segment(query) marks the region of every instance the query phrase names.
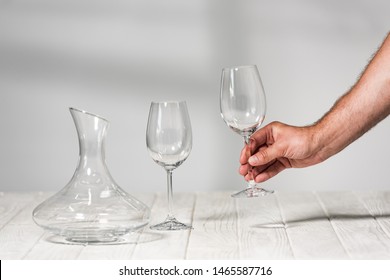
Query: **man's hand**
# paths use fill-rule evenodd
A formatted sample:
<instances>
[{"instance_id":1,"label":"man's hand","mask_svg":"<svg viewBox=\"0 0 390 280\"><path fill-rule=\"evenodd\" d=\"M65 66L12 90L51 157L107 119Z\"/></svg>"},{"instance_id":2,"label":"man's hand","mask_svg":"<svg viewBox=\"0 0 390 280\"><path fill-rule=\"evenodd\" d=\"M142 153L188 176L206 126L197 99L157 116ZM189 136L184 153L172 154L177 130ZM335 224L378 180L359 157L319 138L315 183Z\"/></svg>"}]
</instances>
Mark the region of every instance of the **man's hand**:
<instances>
[{"instance_id":1,"label":"man's hand","mask_svg":"<svg viewBox=\"0 0 390 280\"><path fill-rule=\"evenodd\" d=\"M295 127L277 122L273 122L253 134L250 141L250 144L245 146L242 150L240 158L241 167L240 165L239 173L244 176L246 180L252 179L252 175L248 174L249 165L253 166L252 174L255 182L262 182L269 179L285 169L294 167L298 168L310 166L326 160L320 156L321 147L316 137L315 126L305 127Z\"/></svg>"}]
</instances>

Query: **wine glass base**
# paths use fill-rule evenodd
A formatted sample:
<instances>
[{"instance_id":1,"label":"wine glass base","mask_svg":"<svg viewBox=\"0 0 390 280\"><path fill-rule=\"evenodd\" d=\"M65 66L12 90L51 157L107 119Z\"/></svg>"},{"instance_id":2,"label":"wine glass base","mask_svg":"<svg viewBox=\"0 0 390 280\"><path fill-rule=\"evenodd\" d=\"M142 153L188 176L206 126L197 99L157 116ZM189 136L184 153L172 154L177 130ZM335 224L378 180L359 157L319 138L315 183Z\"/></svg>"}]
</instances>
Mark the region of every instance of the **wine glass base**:
<instances>
[{"instance_id":1,"label":"wine glass base","mask_svg":"<svg viewBox=\"0 0 390 280\"><path fill-rule=\"evenodd\" d=\"M154 225L150 226L150 229L155 230L182 230L193 229L191 225L188 225L178 221L176 218L168 216L166 220L164 222Z\"/></svg>"},{"instance_id":2,"label":"wine glass base","mask_svg":"<svg viewBox=\"0 0 390 280\"><path fill-rule=\"evenodd\" d=\"M232 194L231 197L236 198L250 198L266 196L275 192L272 190L267 190L263 188L254 186L255 187L249 187L239 192Z\"/></svg>"}]
</instances>

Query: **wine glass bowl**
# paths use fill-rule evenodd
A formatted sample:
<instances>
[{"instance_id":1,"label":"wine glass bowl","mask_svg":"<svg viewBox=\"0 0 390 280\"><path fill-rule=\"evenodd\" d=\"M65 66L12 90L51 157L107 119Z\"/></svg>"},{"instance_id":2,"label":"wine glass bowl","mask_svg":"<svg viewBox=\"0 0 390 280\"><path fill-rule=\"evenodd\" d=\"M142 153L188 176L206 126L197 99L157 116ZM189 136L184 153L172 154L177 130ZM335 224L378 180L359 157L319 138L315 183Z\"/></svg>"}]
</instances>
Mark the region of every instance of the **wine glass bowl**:
<instances>
[{"instance_id":1,"label":"wine glass bowl","mask_svg":"<svg viewBox=\"0 0 390 280\"><path fill-rule=\"evenodd\" d=\"M227 125L229 127L244 138L246 144L249 144L250 137L261 125L264 120L266 112L266 100L265 93L260 76L259 72L256 65L247 65L243 66L238 66L223 68L221 77L220 106L221 116ZM240 198L241 197L254 197L263 196L273 192L264 189L260 187L253 180L249 180L247 189L232 195L232 197ZM249 172L251 175L251 167Z\"/></svg>"},{"instance_id":2,"label":"wine glass bowl","mask_svg":"<svg viewBox=\"0 0 390 280\"><path fill-rule=\"evenodd\" d=\"M172 230L191 229L192 227L176 220L173 213L172 171L182 164L186 160L190 153L192 146L192 133L190 120L186 104L185 102L169 101L171 102L152 102L150 108L146 134L146 144L150 155L154 161L165 169L167 173L168 197L168 214L165 221L156 225L151 226L151 229L162 230Z\"/></svg>"}]
</instances>

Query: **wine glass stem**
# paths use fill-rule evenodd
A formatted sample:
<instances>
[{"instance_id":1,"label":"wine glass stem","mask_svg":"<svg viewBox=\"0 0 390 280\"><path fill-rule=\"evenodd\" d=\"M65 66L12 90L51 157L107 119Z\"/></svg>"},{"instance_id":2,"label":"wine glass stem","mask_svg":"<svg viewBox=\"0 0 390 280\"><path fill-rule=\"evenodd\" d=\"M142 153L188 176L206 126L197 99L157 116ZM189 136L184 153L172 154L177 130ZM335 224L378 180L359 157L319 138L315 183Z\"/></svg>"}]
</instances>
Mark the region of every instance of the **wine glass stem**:
<instances>
[{"instance_id":1,"label":"wine glass stem","mask_svg":"<svg viewBox=\"0 0 390 280\"><path fill-rule=\"evenodd\" d=\"M167 168L167 189L168 207L168 218L173 218L173 198L172 181L172 170L168 170Z\"/></svg>"},{"instance_id":2,"label":"wine glass stem","mask_svg":"<svg viewBox=\"0 0 390 280\"><path fill-rule=\"evenodd\" d=\"M249 187L254 187L252 186L256 184L255 183L254 179L252 175L252 172L253 166L249 165L248 172L248 174L252 177L250 181L249 182ZM248 145L249 147L250 139L250 135L245 135L244 138L246 145Z\"/></svg>"}]
</instances>

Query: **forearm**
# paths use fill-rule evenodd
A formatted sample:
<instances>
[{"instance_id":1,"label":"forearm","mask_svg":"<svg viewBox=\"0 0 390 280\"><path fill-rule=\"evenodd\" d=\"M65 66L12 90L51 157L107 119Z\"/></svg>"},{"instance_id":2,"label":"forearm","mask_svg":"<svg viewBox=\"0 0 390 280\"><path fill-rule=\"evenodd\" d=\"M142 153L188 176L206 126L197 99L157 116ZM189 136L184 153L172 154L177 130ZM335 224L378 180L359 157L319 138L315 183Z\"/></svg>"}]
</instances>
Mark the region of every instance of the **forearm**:
<instances>
[{"instance_id":1,"label":"forearm","mask_svg":"<svg viewBox=\"0 0 390 280\"><path fill-rule=\"evenodd\" d=\"M324 160L337 153L343 149L370 129L390 114L390 36L387 37L381 47L363 73L361 77L351 90L337 101L330 111L312 127L318 142L319 155Z\"/></svg>"}]
</instances>

